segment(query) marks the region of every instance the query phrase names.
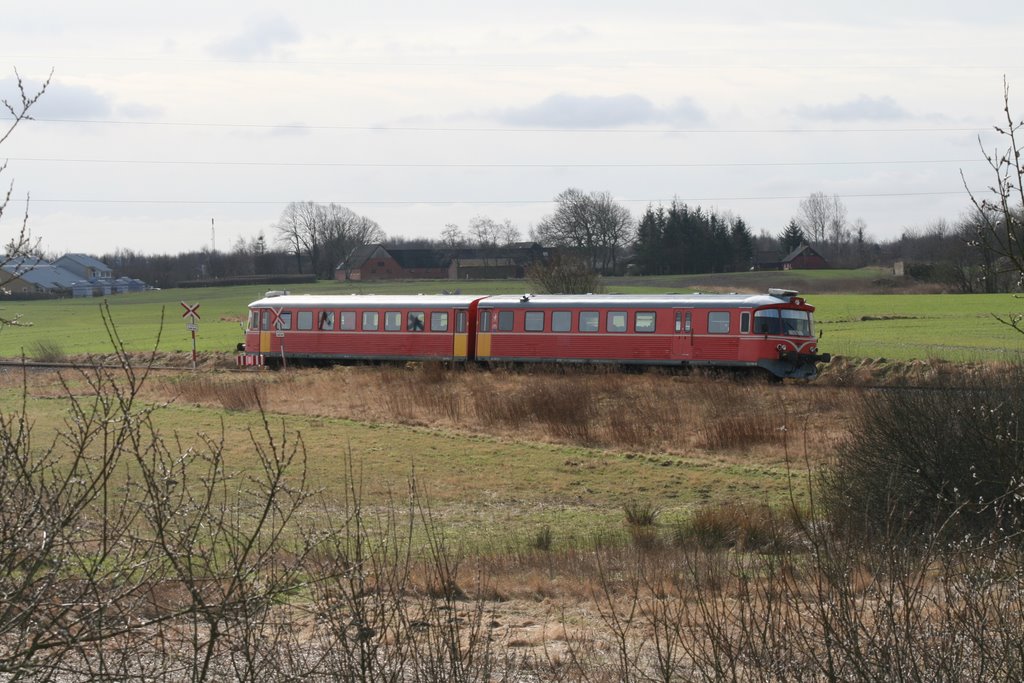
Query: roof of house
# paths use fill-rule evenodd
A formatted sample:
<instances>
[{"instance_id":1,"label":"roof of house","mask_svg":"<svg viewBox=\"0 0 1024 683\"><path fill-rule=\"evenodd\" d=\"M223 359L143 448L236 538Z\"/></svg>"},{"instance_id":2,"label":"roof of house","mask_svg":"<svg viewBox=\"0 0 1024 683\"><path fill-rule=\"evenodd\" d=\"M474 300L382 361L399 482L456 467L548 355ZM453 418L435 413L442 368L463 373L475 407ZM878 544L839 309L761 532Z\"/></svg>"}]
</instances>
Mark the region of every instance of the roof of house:
<instances>
[{"instance_id":1,"label":"roof of house","mask_svg":"<svg viewBox=\"0 0 1024 683\"><path fill-rule=\"evenodd\" d=\"M346 259L338 268L356 269L361 267L369 260L377 254L380 249L386 256L388 253L380 244L373 244L371 245L364 245L354 248Z\"/></svg>"},{"instance_id":2,"label":"roof of house","mask_svg":"<svg viewBox=\"0 0 1024 683\"><path fill-rule=\"evenodd\" d=\"M47 290L58 289L71 289L76 282L81 281L80 277L61 267L44 263L30 267L20 268L12 271L5 267L9 272L28 283Z\"/></svg>"},{"instance_id":3,"label":"roof of house","mask_svg":"<svg viewBox=\"0 0 1024 683\"><path fill-rule=\"evenodd\" d=\"M795 249L786 256L782 261L784 263L790 262L802 255L816 256L825 260L822 256L808 244L803 244Z\"/></svg>"},{"instance_id":4,"label":"roof of house","mask_svg":"<svg viewBox=\"0 0 1024 683\"><path fill-rule=\"evenodd\" d=\"M447 268L451 261L451 256L435 249L425 248L416 248L414 249L392 249L387 251L401 267L408 269L417 268Z\"/></svg>"},{"instance_id":5,"label":"roof of house","mask_svg":"<svg viewBox=\"0 0 1024 683\"><path fill-rule=\"evenodd\" d=\"M66 259L74 262L84 267L102 271L110 271L111 268L99 260L85 254L77 253L68 253L58 259L56 263Z\"/></svg>"}]
</instances>

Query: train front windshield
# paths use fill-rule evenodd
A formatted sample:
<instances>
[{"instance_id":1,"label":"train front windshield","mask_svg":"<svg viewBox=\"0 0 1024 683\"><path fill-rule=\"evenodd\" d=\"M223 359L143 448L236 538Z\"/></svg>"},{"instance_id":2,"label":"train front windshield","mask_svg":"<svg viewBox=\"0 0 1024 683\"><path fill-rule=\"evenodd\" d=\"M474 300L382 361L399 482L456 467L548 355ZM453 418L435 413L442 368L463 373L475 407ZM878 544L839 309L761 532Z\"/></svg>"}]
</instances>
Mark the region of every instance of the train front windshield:
<instances>
[{"instance_id":1,"label":"train front windshield","mask_svg":"<svg viewBox=\"0 0 1024 683\"><path fill-rule=\"evenodd\" d=\"M764 334L809 337L813 336L811 312L789 309L774 309L755 310L753 334Z\"/></svg>"}]
</instances>

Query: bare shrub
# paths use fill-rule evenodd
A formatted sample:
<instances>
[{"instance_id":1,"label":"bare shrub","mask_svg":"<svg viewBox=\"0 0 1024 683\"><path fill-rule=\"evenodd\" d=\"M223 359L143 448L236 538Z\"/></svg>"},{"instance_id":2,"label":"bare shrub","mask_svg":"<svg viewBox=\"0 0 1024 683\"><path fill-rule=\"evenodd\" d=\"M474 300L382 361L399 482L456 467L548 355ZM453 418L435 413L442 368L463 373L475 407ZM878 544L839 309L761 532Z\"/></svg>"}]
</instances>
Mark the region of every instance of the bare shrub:
<instances>
[{"instance_id":1,"label":"bare shrub","mask_svg":"<svg viewBox=\"0 0 1024 683\"><path fill-rule=\"evenodd\" d=\"M627 524L632 527L650 527L654 526L661 511L659 507L648 501L630 501L624 505L623 509L625 514Z\"/></svg>"},{"instance_id":2,"label":"bare shrub","mask_svg":"<svg viewBox=\"0 0 1024 683\"><path fill-rule=\"evenodd\" d=\"M229 410L259 410L264 398L265 389L259 382L235 381L205 374L200 375L190 375L173 381L168 384L177 397L191 403L216 403Z\"/></svg>"},{"instance_id":3,"label":"bare shrub","mask_svg":"<svg viewBox=\"0 0 1024 683\"><path fill-rule=\"evenodd\" d=\"M38 340L32 344L28 355L35 361L47 363L55 363L62 362L67 360L67 355L62 345L57 340Z\"/></svg>"},{"instance_id":4,"label":"bare shrub","mask_svg":"<svg viewBox=\"0 0 1024 683\"><path fill-rule=\"evenodd\" d=\"M1018 535L1024 522L1021 494L1024 490L1024 441L1021 420L1024 413L1024 368L1017 366L998 376L963 377L957 386L941 382L929 388L893 388L865 395L849 438L839 447L834 465L824 473L823 497L834 524L852 533L886 536L897 530L908 536L933 533L941 528L953 538L967 533L989 538Z\"/></svg>"},{"instance_id":5,"label":"bare shrub","mask_svg":"<svg viewBox=\"0 0 1024 683\"><path fill-rule=\"evenodd\" d=\"M675 543L681 546L693 544L702 549L711 550L727 548L736 548L747 551L781 551L793 548L799 531L788 519L766 505L726 503L721 505L701 507L687 520L678 524L675 530Z\"/></svg>"},{"instance_id":6,"label":"bare shrub","mask_svg":"<svg viewBox=\"0 0 1024 683\"><path fill-rule=\"evenodd\" d=\"M762 444L778 444L782 441L781 424L778 416L749 412L745 414L722 416L705 421L699 432L698 445L709 450L746 450Z\"/></svg>"}]
</instances>

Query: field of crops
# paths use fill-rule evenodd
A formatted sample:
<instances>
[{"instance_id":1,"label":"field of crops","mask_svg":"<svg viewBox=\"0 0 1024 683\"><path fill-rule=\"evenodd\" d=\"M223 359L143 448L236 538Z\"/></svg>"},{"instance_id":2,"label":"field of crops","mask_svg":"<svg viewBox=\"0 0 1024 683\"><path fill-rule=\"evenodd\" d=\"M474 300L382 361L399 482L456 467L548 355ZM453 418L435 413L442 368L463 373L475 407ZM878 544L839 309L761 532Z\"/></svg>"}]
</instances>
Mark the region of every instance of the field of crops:
<instances>
[{"instance_id":1,"label":"field of crops","mask_svg":"<svg viewBox=\"0 0 1024 683\"><path fill-rule=\"evenodd\" d=\"M993 318L1024 314L1024 300L1010 295L897 294L839 294L835 290L870 291L879 274L878 270L810 272L787 278L785 273L733 273L732 286L720 276L608 279L608 292L664 292L730 288L740 291L764 291L767 286L791 286L802 290L817 308L818 329L823 333L822 349L835 355L902 360L939 358L956 361L1015 359L1024 349L1024 336ZM181 301L200 304L197 349L201 352L231 352L243 336L241 327L248 303L263 296L266 286L166 290L110 297L110 314L127 349L135 351L151 350L159 339L160 351L185 354L191 352L191 337L183 319ZM17 318L28 325L0 330L0 357L38 357L44 350L69 355L104 353L111 348L101 314L101 301L94 299L68 299L56 301L7 302L0 305L0 317ZM455 283L448 281L410 281L362 284L323 282L293 288L294 293L434 293L453 290L455 284L462 284L462 293L518 293L531 286L525 281L502 280Z\"/></svg>"}]
</instances>

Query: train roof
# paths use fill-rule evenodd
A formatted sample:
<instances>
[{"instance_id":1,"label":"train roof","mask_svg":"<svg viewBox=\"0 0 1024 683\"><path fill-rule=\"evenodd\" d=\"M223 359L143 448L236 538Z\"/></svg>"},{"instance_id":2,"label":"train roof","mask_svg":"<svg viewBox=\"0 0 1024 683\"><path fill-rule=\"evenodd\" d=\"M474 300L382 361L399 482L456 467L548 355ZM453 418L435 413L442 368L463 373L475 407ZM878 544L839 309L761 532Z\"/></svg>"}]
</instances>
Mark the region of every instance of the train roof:
<instances>
[{"instance_id":1,"label":"train roof","mask_svg":"<svg viewBox=\"0 0 1024 683\"><path fill-rule=\"evenodd\" d=\"M269 296L250 303L249 307L382 308L391 306L407 308L417 306L428 308L468 307L474 301L478 301L481 308L559 306L577 308L604 308L616 306L662 308L684 307L691 308L714 308L718 307L749 308L796 303L808 309L814 310L800 299L794 302L797 292L786 290L772 290L767 294L604 294L560 295L542 294L490 295L371 295L356 294L340 295L289 295Z\"/></svg>"},{"instance_id":2,"label":"train roof","mask_svg":"<svg viewBox=\"0 0 1024 683\"><path fill-rule=\"evenodd\" d=\"M312 307L323 308L409 306L422 306L426 308L467 307L474 301L485 295L367 295L359 294L337 295L290 295L269 296L250 303L248 307Z\"/></svg>"},{"instance_id":3,"label":"train roof","mask_svg":"<svg viewBox=\"0 0 1024 683\"><path fill-rule=\"evenodd\" d=\"M480 302L480 307L509 306L562 306L578 308L623 306L632 307L670 308L675 307L700 308L731 307L754 308L763 306L791 304L797 292L781 291L776 294L702 294L698 293L686 294L601 294L567 295L528 294L522 295L499 295L487 297Z\"/></svg>"}]
</instances>

